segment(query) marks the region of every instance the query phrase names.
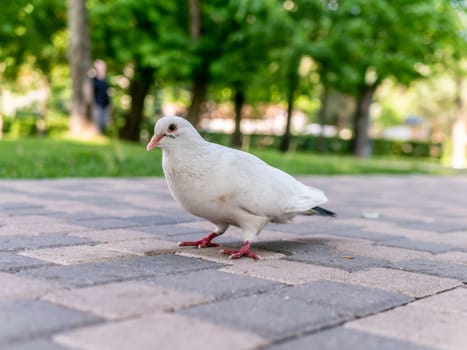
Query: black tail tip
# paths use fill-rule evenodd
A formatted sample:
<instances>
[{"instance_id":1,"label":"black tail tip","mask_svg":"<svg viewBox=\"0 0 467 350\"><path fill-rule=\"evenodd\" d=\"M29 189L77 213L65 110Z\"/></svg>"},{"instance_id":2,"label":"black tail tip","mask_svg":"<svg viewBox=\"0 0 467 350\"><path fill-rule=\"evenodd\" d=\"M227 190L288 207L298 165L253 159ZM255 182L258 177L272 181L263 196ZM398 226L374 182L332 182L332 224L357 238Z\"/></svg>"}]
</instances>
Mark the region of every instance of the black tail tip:
<instances>
[{"instance_id":1,"label":"black tail tip","mask_svg":"<svg viewBox=\"0 0 467 350\"><path fill-rule=\"evenodd\" d=\"M325 216L336 217L337 214L336 213L318 206L314 207L311 209L319 215Z\"/></svg>"}]
</instances>

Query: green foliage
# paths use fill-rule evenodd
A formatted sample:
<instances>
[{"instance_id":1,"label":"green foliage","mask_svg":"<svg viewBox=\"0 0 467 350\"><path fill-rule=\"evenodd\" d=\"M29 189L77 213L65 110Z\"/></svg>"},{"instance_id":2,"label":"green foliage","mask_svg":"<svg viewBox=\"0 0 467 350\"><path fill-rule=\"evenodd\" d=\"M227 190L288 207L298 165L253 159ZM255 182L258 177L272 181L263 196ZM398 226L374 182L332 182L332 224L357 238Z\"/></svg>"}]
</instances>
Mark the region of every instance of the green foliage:
<instances>
[{"instance_id":1,"label":"green foliage","mask_svg":"<svg viewBox=\"0 0 467 350\"><path fill-rule=\"evenodd\" d=\"M21 65L27 62L32 62L36 68L47 74L50 70L52 65L65 61L66 39L65 35L66 21L66 2L59 0L17 0L3 5L0 14L0 61L5 65L0 68L0 74L4 73L5 77L11 79L15 77Z\"/></svg>"},{"instance_id":2,"label":"green foliage","mask_svg":"<svg viewBox=\"0 0 467 350\"><path fill-rule=\"evenodd\" d=\"M439 159L442 154L442 146L438 143L419 141L397 141L382 139L371 139L372 152L376 156L415 157L428 158L430 157ZM277 149L280 142L280 137L276 135L265 135L253 134L251 135L245 135L246 144L249 149ZM318 146L319 138L313 135L294 135L292 138L292 149L301 152L314 152L319 150ZM331 154L348 155L350 150L350 140L347 140L335 137L326 137L324 140L324 153ZM227 145L230 135L221 133L208 133L204 132L202 136L211 142L223 144Z\"/></svg>"},{"instance_id":3,"label":"green foliage","mask_svg":"<svg viewBox=\"0 0 467 350\"><path fill-rule=\"evenodd\" d=\"M183 53L187 43L186 34L186 16L181 15L185 12L179 10L180 5L186 6L182 1L166 1L144 0L137 1L127 0L90 0L88 6L93 58L104 58L117 72L122 72L124 67L128 64L136 64L142 67L150 67L158 70L159 75L166 78L173 73L180 75L187 71L187 63L184 59Z\"/></svg>"}]
</instances>

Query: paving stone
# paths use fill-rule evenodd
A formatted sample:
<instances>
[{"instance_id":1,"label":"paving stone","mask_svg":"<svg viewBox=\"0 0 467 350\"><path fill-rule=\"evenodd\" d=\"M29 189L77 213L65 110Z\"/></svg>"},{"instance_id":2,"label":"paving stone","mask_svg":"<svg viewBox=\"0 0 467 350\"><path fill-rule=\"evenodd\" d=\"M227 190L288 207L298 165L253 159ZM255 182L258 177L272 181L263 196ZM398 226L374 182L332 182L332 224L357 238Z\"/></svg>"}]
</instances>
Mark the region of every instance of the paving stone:
<instances>
[{"instance_id":1,"label":"paving stone","mask_svg":"<svg viewBox=\"0 0 467 350\"><path fill-rule=\"evenodd\" d=\"M10 251L30 249L36 249L53 247L77 245L82 244L90 244L95 243L88 239L78 237L74 237L66 235L48 234L42 234L44 235L30 236L16 236L0 237L0 251Z\"/></svg>"},{"instance_id":2,"label":"paving stone","mask_svg":"<svg viewBox=\"0 0 467 350\"><path fill-rule=\"evenodd\" d=\"M89 263L76 265L56 266L45 267L22 271L21 270L20 275L45 280L54 281L65 287L81 287L126 280L134 280L140 278L159 275L175 273L186 273L199 270L217 268L226 266L207 261L174 255L161 255L157 256L149 256L115 260L98 263Z\"/></svg>"},{"instance_id":3,"label":"paving stone","mask_svg":"<svg viewBox=\"0 0 467 350\"><path fill-rule=\"evenodd\" d=\"M130 220L130 221L142 226L160 225L175 224L181 221L175 216L173 217L157 215L149 215L147 216L134 216L127 219Z\"/></svg>"},{"instance_id":4,"label":"paving stone","mask_svg":"<svg viewBox=\"0 0 467 350\"><path fill-rule=\"evenodd\" d=\"M63 223L52 223L45 225L38 224L14 225L8 225L0 228L0 237L15 236L35 236L45 234L66 234L70 232L74 232L79 231L85 229L79 226Z\"/></svg>"},{"instance_id":5,"label":"paving stone","mask_svg":"<svg viewBox=\"0 0 467 350\"><path fill-rule=\"evenodd\" d=\"M241 296L256 293L263 293L269 290L280 288L284 286L283 284L266 280L243 275L239 276L217 270L203 270L181 275L180 274L150 277L147 281L155 285L165 287L171 288L185 292L193 292L217 299Z\"/></svg>"},{"instance_id":6,"label":"paving stone","mask_svg":"<svg viewBox=\"0 0 467 350\"><path fill-rule=\"evenodd\" d=\"M408 224L407 226L411 228L419 229L437 232L441 233L445 232L449 232L463 230L467 230L467 223L465 222L444 221L426 222L417 221Z\"/></svg>"},{"instance_id":7,"label":"paving stone","mask_svg":"<svg viewBox=\"0 0 467 350\"><path fill-rule=\"evenodd\" d=\"M333 234L344 237L360 239L375 241L380 242L378 241L383 241L393 239L398 236L391 235L373 232L369 229L363 228L353 228L355 229L344 230L336 232L333 232Z\"/></svg>"},{"instance_id":8,"label":"paving stone","mask_svg":"<svg viewBox=\"0 0 467 350\"><path fill-rule=\"evenodd\" d=\"M449 263L443 262L433 261L418 259L413 260L400 262L396 263L393 263L389 266L392 268L415 272L425 273L427 274L456 279L465 283L467 283L467 265Z\"/></svg>"},{"instance_id":9,"label":"paving stone","mask_svg":"<svg viewBox=\"0 0 467 350\"><path fill-rule=\"evenodd\" d=\"M118 252L127 254L140 255L156 255L170 253L175 253L181 249L173 242L161 240L154 238L150 238L148 239L143 239L111 243L100 245L105 249Z\"/></svg>"},{"instance_id":10,"label":"paving stone","mask_svg":"<svg viewBox=\"0 0 467 350\"><path fill-rule=\"evenodd\" d=\"M129 220L116 218L96 218L94 219L89 219L76 221L75 224L81 226L88 227L94 229L107 229L128 228L138 226L135 222Z\"/></svg>"},{"instance_id":11,"label":"paving stone","mask_svg":"<svg viewBox=\"0 0 467 350\"><path fill-rule=\"evenodd\" d=\"M256 295L222 301L193 307L179 311L182 314L199 319L206 320L229 327L247 331L253 332L269 339L279 339L304 332L315 330L341 322L343 318L329 309L322 306L308 304L302 301L293 299L285 299L277 295L269 295Z\"/></svg>"},{"instance_id":12,"label":"paving stone","mask_svg":"<svg viewBox=\"0 0 467 350\"><path fill-rule=\"evenodd\" d=\"M135 228L135 230L153 235L158 235L156 236L167 238L175 235L186 234L199 234L200 236L204 235L213 230L211 226L207 229L199 229L195 227L183 225L184 224L159 224L161 225L156 225L140 226Z\"/></svg>"},{"instance_id":13,"label":"paving stone","mask_svg":"<svg viewBox=\"0 0 467 350\"><path fill-rule=\"evenodd\" d=\"M3 219L2 220L2 224L10 226L38 225L46 225L60 223L66 223L59 219L52 217L40 215L23 215L21 216L9 216Z\"/></svg>"},{"instance_id":14,"label":"paving stone","mask_svg":"<svg viewBox=\"0 0 467 350\"><path fill-rule=\"evenodd\" d=\"M339 240L334 237L324 236L318 236L314 237L310 237L299 240L280 240L260 242L256 244L259 248L276 252L289 256L290 255L314 252L319 253L319 252L332 250L336 244Z\"/></svg>"},{"instance_id":15,"label":"paving stone","mask_svg":"<svg viewBox=\"0 0 467 350\"><path fill-rule=\"evenodd\" d=\"M32 298L40 296L53 289L57 287L55 284L45 282L17 276L13 274L0 272L0 301L8 300L23 299Z\"/></svg>"},{"instance_id":16,"label":"paving stone","mask_svg":"<svg viewBox=\"0 0 467 350\"><path fill-rule=\"evenodd\" d=\"M430 308L438 312L461 313L467 315L467 288L458 288L442 293L417 301L417 306L426 307Z\"/></svg>"},{"instance_id":17,"label":"paving stone","mask_svg":"<svg viewBox=\"0 0 467 350\"><path fill-rule=\"evenodd\" d=\"M209 298L193 292L184 292L136 281L127 281L83 288L68 290L61 290L47 294L43 299L53 303L58 304L74 309L95 314L102 317L113 320L121 319L139 316L157 311L172 311L184 306L187 306L208 301Z\"/></svg>"},{"instance_id":18,"label":"paving stone","mask_svg":"<svg viewBox=\"0 0 467 350\"><path fill-rule=\"evenodd\" d=\"M429 242L420 241L416 241L412 240L402 237L403 238L399 238L380 242L379 244L389 246L411 249L429 252L434 253L439 253L446 252L453 249L453 247L449 245Z\"/></svg>"},{"instance_id":19,"label":"paving stone","mask_svg":"<svg viewBox=\"0 0 467 350\"><path fill-rule=\"evenodd\" d=\"M169 349L180 350L188 348L192 350L217 349L226 349L251 350L267 343L266 340L249 332L241 332L225 328L217 324L201 321L193 322L193 320L180 315L162 313L121 322L84 328L74 331L57 335L54 339L60 344L85 350L120 350L135 349L142 350Z\"/></svg>"},{"instance_id":20,"label":"paving stone","mask_svg":"<svg viewBox=\"0 0 467 350\"><path fill-rule=\"evenodd\" d=\"M248 260L240 260L233 265L220 269L223 271L244 276L251 276L293 285L300 284L312 281L323 280L336 280L340 281L349 278L349 272L339 269L289 261L282 259L272 259L270 260L261 260L253 263Z\"/></svg>"},{"instance_id":21,"label":"paving stone","mask_svg":"<svg viewBox=\"0 0 467 350\"><path fill-rule=\"evenodd\" d=\"M348 275L346 280L343 281L368 287L381 289L394 292L403 293L416 298L419 298L435 294L445 290L451 289L462 284L458 280L433 276L412 272L403 271L386 268L376 268L362 271L358 271Z\"/></svg>"},{"instance_id":22,"label":"paving stone","mask_svg":"<svg viewBox=\"0 0 467 350\"><path fill-rule=\"evenodd\" d=\"M201 259L219 263L222 264L229 264L231 265L239 263L242 259L237 260L233 259L229 259L228 255L220 254L220 250L225 249L237 249L240 247L231 245L224 244L220 247L216 247L204 248L199 249L195 247L182 247L177 253L177 255L188 257ZM255 253L257 253L261 260L268 260L279 259L285 256L279 253L269 251L260 249L252 248ZM250 260L250 262L258 262L254 261Z\"/></svg>"},{"instance_id":23,"label":"paving stone","mask_svg":"<svg viewBox=\"0 0 467 350\"><path fill-rule=\"evenodd\" d=\"M91 315L48 303L48 302L36 300L21 300L23 301L5 302L0 302L0 346L3 346L11 342L19 340L52 333L72 328L100 322L99 318Z\"/></svg>"},{"instance_id":24,"label":"paving stone","mask_svg":"<svg viewBox=\"0 0 467 350\"><path fill-rule=\"evenodd\" d=\"M62 346L51 341L46 339L35 339L29 341L11 344L8 345L8 350L69 350L69 348L67 347Z\"/></svg>"},{"instance_id":25,"label":"paving stone","mask_svg":"<svg viewBox=\"0 0 467 350\"><path fill-rule=\"evenodd\" d=\"M373 267L385 266L389 264L389 260L378 259L362 256L352 255L349 259L345 254L333 249L318 249L315 251L296 254L286 257L287 260L306 263L338 268L348 271L356 271Z\"/></svg>"},{"instance_id":26,"label":"paving stone","mask_svg":"<svg viewBox=\"0 0 467 350\"><path fill-rule=\"evenodd\" d=\"M37 259L12 253L8 253L0 253L0 271L18 271L22 269L29 268L37 267L45 265L50 265L50 263Z\"/></svg>"},{"instance_id":27,"label":"paving stone","mask_svg":"<svg viewBox=\"0 0 467 350\"><path fill-rule=\"evenodd\" d=\"M467 265L467 252L462 252L453 251L449 252L433 255L427 258L427 259L432 260L446 262L458 264L462 264Z\"/></svg>"},{"instance_id":28,"label":"paving stone","mask_svg":"<svg viewBox=\"0 0 467 350\"><path fill-rule=\"evenodd\" d=\"M421 251L399 248L381 245L371 244L364 242L360 242L356 243L352 242L341 242L336 246L343 256L364 256L377 259L384 259L393 262L416 259L428 259L432 257L431 253Z\"/></svg>"},{"instance_id":29,"label":"paving stone","mask_svg":"<svg viewBox=\"0 0 467 350\"><path fill-rule=\"evenodd\" d=\"M418 306L419 301L409 305L391 310L390 311L355 321L346 324L346 327L379 335L393 338L439 349L454 350L467 349L467 334L464 327L467 323L467 312L457 313L444 310L440 313L437 309L424 306Z\"/></svg>"},{"instance_id":30,"label":"paving stone","mask_svg":"<svg viewBox=\"0 0 467 350\"><path fill-rule=\"evenodd\" d=\"M194 232L177 234L162 236L164 240L173 241L171 242L177 243L183 241L196 241L206 236L208 231L201 232ZM231 245L233 247L241 245L241 235L234 237L224 234L219 237L216 237L213 242L216 243L221 244L221 246ZM194 247L182 248L185 249L192 248Z\"/></svg>"},{"instance_id":31,"label":"paving stone","mask_svg":"<svg viewBox=\"0 0 467 350\"><path fill-rule=\"evenodd\" d=\"M298 225L294 223L286 224L272 224L268 225L268 229L274 231L278 231L287 233L291 233L299 235L307 235L327 233L331 233L335 234L339 232L352 230L360 228L359 226L343 225L336 223L334 219L330 218L316 218L308 225Z\"/></svg>"},{"instance_id":32,"label":"paving stone","mask_svg":"<svg viewBox=\"0 0 467 350\"><path fill-rule=\"evenodd\" d=\"M286 342L279 345L272 346L267 348L269 350L336 350L348 349L369 350L435 350L428 347L422 346L407 342L362 332L355 330L338 327Z\"/></svg>"},{"instance_id":33,"label":"paving stone","mask_svg":"<svg viewBox=\"0 0 467 350\"><path fill-rule=\"evenodd\" d=\"M136 229L107 229L105 230L93 230L76 232L70 233L70 236L82 237L94 241L109 243L125 241L140 239L145 239L154 237L153 235L141 232Z\"/></svg>"},{"instance_id":34,"label":"paving stone","mask_svg":"<svg viewBox=\"0 0 467 350\"><path fill-rule=\"evenodd\" d=\"M121 258L133 255L131 254L108 249L105 245L100 245L92 246L85 245L81 246L74 246L53 248L32 250L21 252L18 254L58 264L65 265L79 264L91 262L97 262Z\"/></svg>"},{"instance_id":35,"label":"paving stone","mask_svg":"<svg viewBox=\"0 0 467 350\"><path fill-rule=\"evenodd\" d=\"M277 293L284 298L304 301L310 304L324 306L331 308L335 313L349 317L360 317L405 304L413 300L410 296L400 293L387 292L380 289L369 288L345 283L341 283L330 281L316 281L279 290Z\"/></svg>"}]
</instances>

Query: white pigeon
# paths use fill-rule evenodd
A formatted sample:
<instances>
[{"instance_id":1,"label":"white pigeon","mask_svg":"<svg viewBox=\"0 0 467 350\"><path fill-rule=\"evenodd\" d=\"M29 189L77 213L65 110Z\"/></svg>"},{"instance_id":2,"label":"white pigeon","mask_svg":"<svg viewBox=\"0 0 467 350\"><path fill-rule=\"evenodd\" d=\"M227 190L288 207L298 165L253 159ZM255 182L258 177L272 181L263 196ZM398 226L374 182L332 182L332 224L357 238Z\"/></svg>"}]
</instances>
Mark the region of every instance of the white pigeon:
<instances>
[{"instance_id":1,"label":"white pigeon","mask_svg":"<svg viewBox=\"0 0 467 350\"><path fill-rule=\"evenodd\" d=\"M158 120L155 126L154 134L147 146L147 152L158 146L163 150L162 161L163 169L170 192L174 198L181 206L194 215L206 219L216 226L212 233L198 241L190 242L180 242L178 246L195 246L201 248L220 245L211 242L214 238L224 233L230 225L238 227L243 231L244 245L238 250L220 250L221 254L229 254L231 258L238 258L245 255L257 260L259 256L250 250L250 245L268 222L283 223L288 222L297 215L313 215L334 216L336 214L319 206L328 201L322 190L307 186L279 169L270 166L252 154L226 147L206 141L186 119L175 116L167 116Z\"/></svg>"}]
</instances>

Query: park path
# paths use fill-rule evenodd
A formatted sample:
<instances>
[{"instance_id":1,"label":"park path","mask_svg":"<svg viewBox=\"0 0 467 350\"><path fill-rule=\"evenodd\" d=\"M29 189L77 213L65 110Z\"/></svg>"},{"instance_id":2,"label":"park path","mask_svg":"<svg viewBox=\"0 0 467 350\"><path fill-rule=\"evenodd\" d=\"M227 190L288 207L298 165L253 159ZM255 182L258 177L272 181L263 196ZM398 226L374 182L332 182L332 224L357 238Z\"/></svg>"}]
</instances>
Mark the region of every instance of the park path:
<instances>
[{"instance_id":1,"label":"park path","mask_svg":"<svg viewBox=\"0 0 467 350\"><path fill-rule=\"evenodd\" d=\"M257 262L248 259L232 260L217 254L218 248L198 249L176 246L176 241L197 239L210 231L211 225L188 214L172 200L163 179L142 178L112 179L0 180L0 349L16 350L105 349L190 349L194 350L251 349L394 349L467 349L467 177L392 176L302 177L305 183L325 189L330 200L326 207L338 213L338 218L298 217L294 224L268 225L253 248L264 258ZM217 240L228 248L241 244L241 234L235 227Z\"/></svg>"}]
</instances>

